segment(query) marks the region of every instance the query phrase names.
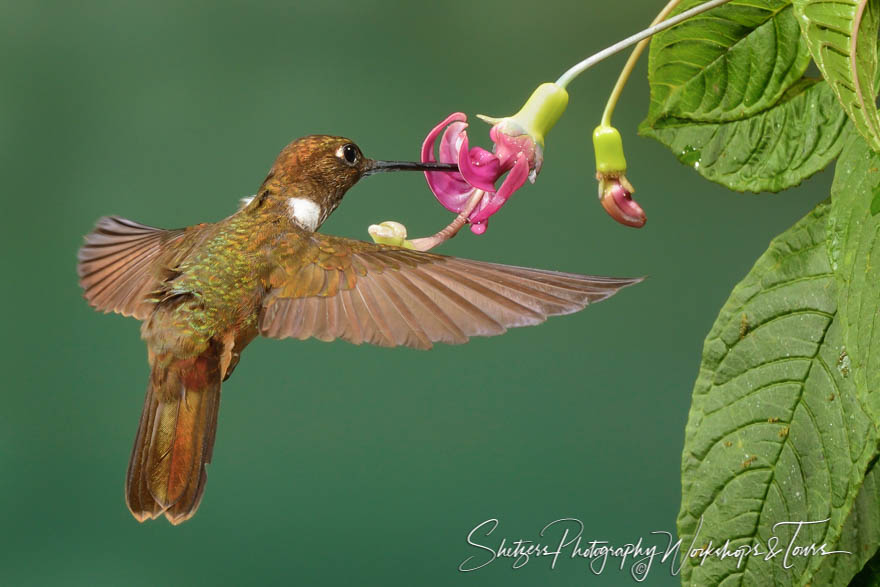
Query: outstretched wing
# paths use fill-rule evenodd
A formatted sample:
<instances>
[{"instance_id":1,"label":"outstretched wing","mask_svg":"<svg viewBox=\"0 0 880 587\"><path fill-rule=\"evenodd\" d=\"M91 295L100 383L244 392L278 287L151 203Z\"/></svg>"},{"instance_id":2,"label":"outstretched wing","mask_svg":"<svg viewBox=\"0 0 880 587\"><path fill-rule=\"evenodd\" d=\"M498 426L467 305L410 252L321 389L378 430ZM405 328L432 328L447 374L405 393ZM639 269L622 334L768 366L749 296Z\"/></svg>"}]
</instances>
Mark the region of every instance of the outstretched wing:
<instances>
[{"instance_id":1,"label":"outstretched wing","mask_svg":"<svg viewBox=\"0 0 880 587\"><path fill-rule=\"evenodd\" d=\"M84 296L93 307L104 312L115 312L141 319L145 318L151 307L144 299L145 294L155 285L153 264L162 252L165 243L179 239L184 231L168 231L151 227L118 217L103 217L98 222L94 230L85 237L85 243L79 251L77 269Z\"/></svg>"},{"instance_id":2,"label":"outstretched wing","mask_svg":"<svg viewBox=\"0 0 880 587\"><path fill-rule=\"evenodd\" d=\"M507 328L539 324L549 316L576 312L589 304L604 300L626 286L639 282L643 278L617 278L590 276L510 266L443 256L337 237L314 234L283 243L274 252L273 269L268 279L269 291L264 301L260 318L260 333L271 338L316 338L327 341L339 338L356 344L367 343L383 346L405 346L428 350L435 341L453 344L465 343L470 336L491 336L503 333Z\"/></svg>"},{"instance_id":3,"label":"outstretched wing","mask_svg":"<svg viewBox=\"0 0 880 587\"><path fill-rule=\"evenodd\" d=\"M167 230L155 228L122 218L113 216L100 218L93 231L86 236L84 244L78 252L77 272L86 300L96 309L105 312L114 312L140 319L145 319L156 305L147 301L148 294L158 287L163 277L163 270L169 269L187 253L196 235L202 230L199 226L188 229Z\"/></svg>"}]
</instances>

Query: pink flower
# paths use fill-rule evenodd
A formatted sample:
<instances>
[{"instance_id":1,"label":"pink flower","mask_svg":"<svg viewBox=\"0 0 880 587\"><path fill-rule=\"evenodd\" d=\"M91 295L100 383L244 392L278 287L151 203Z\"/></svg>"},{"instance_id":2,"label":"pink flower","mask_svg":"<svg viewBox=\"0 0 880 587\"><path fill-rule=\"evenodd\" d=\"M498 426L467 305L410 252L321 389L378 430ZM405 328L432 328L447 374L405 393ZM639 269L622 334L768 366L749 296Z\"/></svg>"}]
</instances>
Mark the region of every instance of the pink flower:
<instances>
[{"instance_id":1,"label":"pink flower","mask_svg":"<svg viewBox=\"0 0 880 587\"><path fill-rule=\"evenodd\" d=\"M434 128L424 140L421 153L421 162L435 162L435 144L439 135L443 132L438 149L439 162L458 164L460 172L424 172L430 188L440 203L451 212L462 213L479 190L483 193L467 216L473 233L480 234L486 231L488 219L499 210L516 190L523 186L528 177L533 183L542 161L541 148L529 134L511 132L506 120L496 123L490 131L490 137L495 144L494 153L479 147L470 148L466 129L468 125L466 114L458 112L452 114ZM497 190L495 184L506 173L507 175Z\"/></svg>"}]
</instances>

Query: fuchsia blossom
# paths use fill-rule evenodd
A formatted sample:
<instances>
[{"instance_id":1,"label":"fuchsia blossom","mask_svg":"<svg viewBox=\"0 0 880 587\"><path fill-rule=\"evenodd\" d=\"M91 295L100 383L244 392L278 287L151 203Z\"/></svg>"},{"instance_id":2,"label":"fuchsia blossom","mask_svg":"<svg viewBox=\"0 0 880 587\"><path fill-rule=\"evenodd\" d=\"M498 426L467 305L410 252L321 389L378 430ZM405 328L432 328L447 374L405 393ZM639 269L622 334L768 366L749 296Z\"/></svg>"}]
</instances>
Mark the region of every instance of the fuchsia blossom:
<instances>
[{"instance_id":1,"label":"fuchsia blossom","mask_svg":"<svg viewBox=\"0 0 880 587\"><path fill-rule=\"evenodd\" d=\"M466 114L454 112L432 129L422 144L421 161L456 164L459 171L430 171L424 173L430 188L439 202L448 210L459 215L448 226L430 237L407 240L405 226L391 221L369 227L370 234L376 242L422 250L429 250L454 236L465 223L470 223L472 232L479 235L485 232L488 221L527 180L534 182L542 167L545 136L560 118L568 103L568 95L563 85L556 83L542 83L515 115L499 119L478 115L483 120L493 125L489 133L494 145L493 153L480 147L470 147L466 130L468 126ZM599 184L599 198L605 210L617 221L627 226L642 227L646 220L644 211L631 197L634 189L625 177L626 165L619 132L604 121L593 133Z\"/></svg>"},{"instance_id":2,"label":"fuchsia blossom","mask_svg":"<svg viewBox=\"0 0 880 587\"><path fill-rule=\"evenodd\" d=\"M439 135L443 132L438 149L439 162L459 164L459 172L425 172L428 183L435 196L444 207L467 218L475 235L485 232L488 219L504 205L514 191L522 187L528 178L533 183L542 166L544 138L565 110L568 102L568 95L564 88L552 83L544 83L539 86L515 115L502 118L493 118L480 115L481 119L493 125L489 134L494 144L494 153L478 147L470 148L466 131L467 115L458 112L449 116L429 133L422 145L421 162L435 162L435 144ZM496 187L496 182L507 173L500 187Z\"/></svg>"},{"instance_id":3,"label":"fuchsia blossom","mask_svg":"<svg viewBox=\"0 0 880 587\"><path fill-rule=\"evenodd\" d=\"M438 150L439 163L457 163L461 172L424 172L430 188L440 203L451 212L462 213L479 190L482 196L467 216L473 233L482 234L486 230L489 217L496 213L506 202L513 192L523 186L527 178L534 182L536 174L540 169L542 158L541 148L529 134L506 134L503 120L491 128L490 137L495 144L494 154L480 147L470 148L466 129L468 125L466 114L458 112L450 115L430 132L423 143L421 153L421 162L435 162L435 144L439 135L443 131ZM507 172L499 189L494 185Z\"/></svg>"}]
</instances>

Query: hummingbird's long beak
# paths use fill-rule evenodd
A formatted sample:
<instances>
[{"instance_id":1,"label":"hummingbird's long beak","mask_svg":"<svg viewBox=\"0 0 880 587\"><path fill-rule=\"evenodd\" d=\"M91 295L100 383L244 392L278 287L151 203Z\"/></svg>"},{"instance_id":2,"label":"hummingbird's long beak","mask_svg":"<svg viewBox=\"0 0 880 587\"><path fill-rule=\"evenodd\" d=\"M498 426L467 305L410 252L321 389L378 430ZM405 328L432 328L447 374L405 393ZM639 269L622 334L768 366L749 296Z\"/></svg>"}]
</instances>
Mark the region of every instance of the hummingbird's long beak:
<instances>
[{"instance_id":1,"label":"hummingbird's long beak","mask_svg":"<svg viewBox=\"0 0 880 587\"><path fill-rule=\"evenodd\" d=\"M364 176L382 172L401 171L456 171L460 170L456 164L435 163L426 163L402 161L394 161L366 160L364 168Z\"/></svg>"}]
</instances>

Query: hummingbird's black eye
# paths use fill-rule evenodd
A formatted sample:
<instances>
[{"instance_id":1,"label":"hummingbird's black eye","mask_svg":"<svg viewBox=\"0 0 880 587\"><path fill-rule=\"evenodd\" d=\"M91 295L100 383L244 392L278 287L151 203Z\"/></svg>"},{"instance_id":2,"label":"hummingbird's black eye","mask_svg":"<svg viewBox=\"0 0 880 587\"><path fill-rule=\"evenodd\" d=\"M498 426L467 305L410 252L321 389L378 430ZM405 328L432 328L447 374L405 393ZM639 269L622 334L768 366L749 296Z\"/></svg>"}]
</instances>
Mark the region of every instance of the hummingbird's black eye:
<instances>
[{"instance_id":1,"label":"hummingbird's black eye","mask_svg":"<svg viewBox=\"0 0 880 587\"><path fill-rule=\"evenodd\" d=\"M359 158L359 154L358 150L356 146L352 144L345 144L341 149L341 155L344 160L350 165L355 165Z\"/></svg>"}]
</instances>

